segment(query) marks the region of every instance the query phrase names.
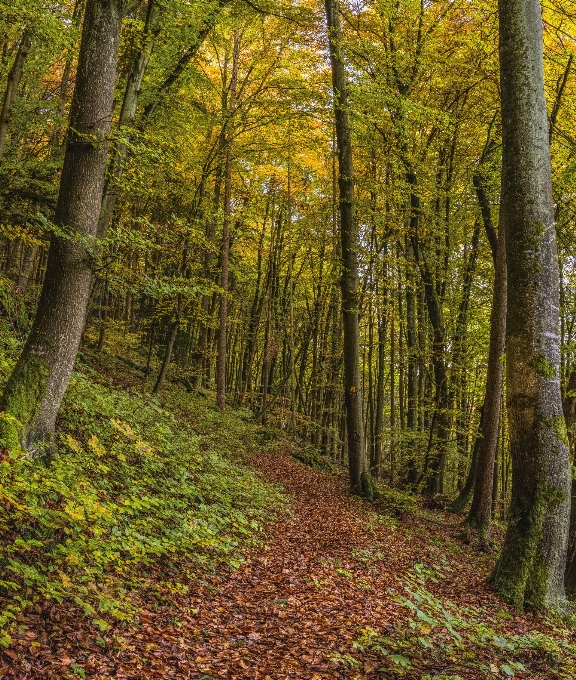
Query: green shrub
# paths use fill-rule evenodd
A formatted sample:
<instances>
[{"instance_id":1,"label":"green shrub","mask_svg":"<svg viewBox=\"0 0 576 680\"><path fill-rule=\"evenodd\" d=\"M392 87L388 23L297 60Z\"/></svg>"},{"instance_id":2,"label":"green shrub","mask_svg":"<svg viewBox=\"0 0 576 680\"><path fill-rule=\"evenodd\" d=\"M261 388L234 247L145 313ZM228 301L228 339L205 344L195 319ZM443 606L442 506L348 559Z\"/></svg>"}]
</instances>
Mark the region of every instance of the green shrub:
<instances>
[{"instance_id":1,"label":"green shrub","mask_svg":"<svg viewBox=\"0 0 576 680\"><path fill-rule=\"evenodd\" d=\"M379 489L377 495L376 502L382 513L391 517L400 518L406 515L415 514L418 510L418 501L414 496L407 492L390 488L383 490Z\"/></svg>"},{"instance_id":2,"label":"green shrub","mask_svg":"<svg viewBox=\"0 0 576 680\"><path fill-rule=\"evenodd\" d=\"M521 636L508 634L501 619L511 618L504 612L495 614L479 606L462 607L433 593L427 586L428 582L439 583L440 579L452 578L448 565L429 567L423 564L415 564L413 573L404 579L401 590L394 599L406 609L406 617L387 628L386 635L369 628L362 629L353 647L361 651L369 650L378 653L386 667L380 669L401 677L417 667L421 673L427 668L432 672L420 674L421 680L430 680L434 677L455 678L469 677L467 671L481 672L483 677L513 678L519 674L526 678L531 663L536 662L539 668L546 664L546 677L573 678L576 671L576 647L572 642L572 630L556 630L557 638L536 631ZM431 671L443 667L456 668L464 674L438 676Z\"/></svg>"},{"instance_id":3,"label":"green shrub","mask_svg":"<svg viewBox=\"0 0 576 680\"><path fill-rule=\"evenodd\" d=\"M113 389L97 383L97 376L75 374L67 393L59 424L58 451L49 462L19 450L3 451L0 458L0 563L2 568L1 595L11 601L0 616L1 644L9 644L9 625L18 612L40 597L61 601L69 597L104 628L106 613L120 619L133 616L130 591L146 582L147 570L160 560L167 569L178 564L181 571L187 564L191 573L222 563L235 567L241 562L241 549L258 538L264 518L283 503L279 494L242 464L240 452L249 447L254 429L232 414L223 415L178 391L170 395L171 412L162 408L157 400L129 390Z\"/></svg>"},{"instance_id":4,"label":"green shrub","mask_svg":"<svg viewBox=\"0 0 576 680\"><path fill-rule=\"evenodd\" d=\"M315 447L311 445L307 445L303 448L299 447L294 450L293 455L296 459L312 468L328 471L333 470L334 466L332 462Z\"/></svg>"}]
</instances>

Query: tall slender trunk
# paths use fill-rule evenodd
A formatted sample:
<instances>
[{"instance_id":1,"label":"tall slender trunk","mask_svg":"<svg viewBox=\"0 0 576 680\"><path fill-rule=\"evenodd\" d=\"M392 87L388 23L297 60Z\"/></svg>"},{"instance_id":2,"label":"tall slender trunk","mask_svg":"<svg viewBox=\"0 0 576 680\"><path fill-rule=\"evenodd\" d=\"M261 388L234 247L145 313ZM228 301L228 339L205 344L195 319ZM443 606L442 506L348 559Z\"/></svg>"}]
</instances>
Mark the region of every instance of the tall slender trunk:
<instances>
[{"instance_id":1,"label":"tall slender trunk","mask_svg":"<svg viewBox=\"0 0 576 680\"><path fill-rule=\"evenodd\" d=\"M373 473L376 477L380 476L381 472L383 452L384 412L385 390L385 369L386 315L384 310L378 308L378 364L376 394L376 412L374 434L374 456L371 462L371 466Z\"/></svg>"},{"instance_id":2,"label":"tall slender trunk","mask_svg":"<svg viewBox=\"0 0 576 680\"><path fill-rule=\"evenodd\" d=\"M354 215L354 189L352 148L347 90L347 78L341 48L342 44L338 0L326 0L325 4L331 62L334 108L339 171L338 182L340 199L339 203L340 213L342 270L341 279L344 338L344 373L350 483L352 492L369 497L373 495L372 485L366 458L362 412L362 398L360 386L358 273L358 238Z\"/></svg>"},{"instance_id":3,"label":"tall slender trunk","mask_svg":"<svg viewBox=\"0 0 576 680\"><path fill-rule=\"evenodd\" d=\"M170 330L160 371L151 394L157 395L161 388L166 377L171 360L175 342L177 337L181 319L181 296L178 294L177 301L177 307L176 316L171 325Z\"/></svg>"},{"instance_id":4,"label":"tall slender trunk","mask_svg":"<svg viewBox=\"0 0 576 680\"><path fill-rule=\"evenodd\" d=\"M35 244L29 247L28 246L17 281L17 292L23 295L27 292L33 272L35 260L38 253L39 246Z\"/></svg>"},{"instance_id":5,"label":"tall slender trunk","mask_svg":"<svg viewBox=\"0 0 576 680\"><path fill-rule=\"evenodd\" d=\"M426 491L430 494L444 493L444 482L448 439L450 432L450 419L448 411L448 394L445 337L445 332L441 305L431 270L424 253L421 248L417 230L410 236L414 253L421 275L424 291L424 295L429 318L433 331L432 359L435 385L435 408L430 434L426 472L423 478L426 482ZM418 214L420 209L420 201L418 197L412 194L412 210ZM434 440L434 430L437 426L437 438ZM415 185L416 179L413 174L411 183Z\"/></svg>"},{"instance_id":6,"label":"tall slender trunk","mask_svg":"<svg viewBox=\"0 0 576 680\"><path fill-rule=\"evenodd\" d=\"M32 32L25 27L13 65L9 73L0 116L0 160L4 157L7 137L13 106L23 70L24 64L29 53L31 45Z\"/></svg>"},{"instance_id":7,"label":"tall slender trunk","mask_svg":"<svg viewBox=\"0 0 576 680\"><path fill-rule=\"evenodd\" d=\"M160 29L160 15L156 0L148 0L146 16L142 35L141 46L136 55L128 78L118 124L118 128L131 128L134 124L142 83L150 60L156 39ZM99 226L99 237L104 236L111 222L119 193L119 186L124 170L124 165L128 151L128 145L121 140L116 146L111 157L109 164L108 176L106 180L102 203Z\"/></svg>"},{"instance_id":8,"label":"tall slender trunk","mask_svg":"<svg viewBox=\"0 0 576 680\"><path fill-rule=\"evenodd\" d=\"M246 395L251 389L251 384L252 368L256 351L257 344L258 328L260 324L265 295L265 291L260 295L260 291L262 279L263 248L266 229L266 225L270 203L268 198L266 206L266 212L259 242L257 261L257 274L255 291L250 313L247 331L246 343L242 362L241 383L241 392L239 400L239 405L243 405Z\"/></svg>"},{"instance_id":9,"label":"tall slender trunk","mask_svg":"<svg viewBox=\"0 0 576 680\"><path fill-rule=\"evenodd\" d=\"M184 51L175 65L155 92L153 97L144 110L142 117L143 126L153 115L162 102L165 96L180 78L190 62L197 54L204 41L215 26L224 7L229 4L231 0L219 0L216 2L205 3L207 10L197 33Z\"/></svg>"},{"instance_id":10,"label":"tall slender trunk","mask_svg":"<svg viewBox=\"0 0 576 680\"><path fill-rule=\"evenodd\" d=\"M501 397L504 369L503 356L505 347L506 327L506 307L507 285L505 229L501 226L499 231L492 307L490 321L490 341L481 435L481 441L479 447L472 504L467 521L475 528L481 531L485 538L489 537L492 515L494 466L497 450L501 408Z\"/></svg>"},{"instance_id":11,"label":"tall slender trunk","mask_svg":"<svg viewBox=\"0 0 576 680\"><path fill-rule=\"evenodd\" d=\"M87 245L96 235L104 180L121 21L121 0L88 0L83 30L62 175L54 222L68 235L52 237L45 279L35 319L27 341L2 395L0 408L5 414L1 427L1 434L7 445L16 445L19 441L26 446L35 445L53 432L58 411L71 374L82 334L93 275L93 267ZM11 416L20 422L16 426Z\"/></svg>"},{"instance_id":12,"label":"tall slender trunk","mask_svg":"<svg viewBox=\"0 0 576 680\"><path fill-rule=\"evenodd\" d=\"M501 394L503 378L503 368L502 357L504 350L506 326L506 273L504 232L501 227L499 236L494 226L491 206L482 167L491 154L494 145L489 137L479 164L479 168L473 177L473 181L484 228L490 247L495 270L493 297L491 312L491 329L489 349L489 365L479 429L474 446L468 475L463 489L450 506L450 511L458 513L465 509L473 494L475 494L474 509L468 516L468 521L482 531L487 539L489 534L488 525L486 531L482 530L482 522L478 516L480 507L485 508L481 516L486 517L487 509L492 500L490 483L493 473L493 462L496 456L501 408ZM484 423L484 406L489 403L489 423ZM486 477L485 481L476 484L476 475ZM498 260L499 237L501 241L501 259ZM497 353L500 357L498 365L494 364Z\"/></svg>"},{"instance_id":13,"label":"tall slender trunk","mask_svg":"<svg viewBox=\"0 0 576 680\"><path fill-rule=\"evenodd\" d=\"M493 577L495 590L504 600L517 606L538 610L560 605L564 592L564 579L570 511L571 478L568 441L562 407L559 373L559 278L552 193L548 122L544 85L543 54L543 32L540 1L536 0L499 0L503 149L501 220L505 230L508 280L506 349L507 367L507 400L513 473L511 502L506 537Z\"/></svg>"},{"instance_id":14,"label":"tall slender trunk","mask_svg":"<svg viewBox=\"0 0 576 680\"><path fill-rule=\"evenodd\" d=\"M73 49L69 49L64 66L60 86L59 99L57 113L58 111L59 122L63 121L68 97L68 92L72 68ZM61 157L63 153L62 145L64 132L64 127L57 123L54 129L51 140L52 154L52 158L56 159ZM83 0L75 0L75 4L71 21L72 26L76 28L80 25L84 12L84 4Z\"/></svg>"},{"instance_id":15,"label":"tall slender trunk","mask_svg":"<svg viewBox=\"0 0 576 680\"><path fill-rule=\"evenodd\" d=\"M475 438L470 465L465 483L457 498L449 505L449 511L455 513L460 513L464 511L470 501L474 491L478 461L479 450L482 442L482 426L484 406L482 405L480 412L480 420L478 432Z\"/></svg>"},{"instance_id":16,"label":"tall slender trunk","mask_svg":"<svg viewBox=\"0 0 576 680\"><path fill-rule=\"evenodd\" d=\"M221 253L221 270L220 285L222 292L220 296L216 375L217 391L216 404L221 410L225 410L226 388L227 327L228 305L230 232L231 202L233 117L235 113L239 54L239 35L236 29L234 36L232 71L229 93L229 100L225 108L226 124L226 145L224 179L224 212Z\"/></svg>"}]
</instances>

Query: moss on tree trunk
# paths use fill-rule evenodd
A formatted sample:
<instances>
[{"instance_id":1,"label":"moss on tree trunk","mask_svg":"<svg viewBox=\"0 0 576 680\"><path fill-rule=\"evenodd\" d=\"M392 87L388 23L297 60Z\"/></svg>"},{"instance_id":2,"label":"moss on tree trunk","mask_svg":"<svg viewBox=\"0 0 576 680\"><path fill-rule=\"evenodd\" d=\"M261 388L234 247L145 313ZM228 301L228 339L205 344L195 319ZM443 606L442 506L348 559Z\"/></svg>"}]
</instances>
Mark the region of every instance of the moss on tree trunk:
<instances>
[{"instance_id":1,"label":"moss on tree trunk","mask_svg":"<svg viewBox=\"0 0 576 680\"><path fill-rule=\"evenodd\" d=\"M505 229L508 280L506 349L507 365L507 396L512 464L512 497L506 538L492 578L497 594L520 609L527 608L538 611L562 606L570 510L571 475L567 437L563 416L559 374L560 352L559 323L559 276L552 195L548 123L544 86L541 8L538 0L499 0L503 146L501 222Z\"/></svg>"}]
</instances>

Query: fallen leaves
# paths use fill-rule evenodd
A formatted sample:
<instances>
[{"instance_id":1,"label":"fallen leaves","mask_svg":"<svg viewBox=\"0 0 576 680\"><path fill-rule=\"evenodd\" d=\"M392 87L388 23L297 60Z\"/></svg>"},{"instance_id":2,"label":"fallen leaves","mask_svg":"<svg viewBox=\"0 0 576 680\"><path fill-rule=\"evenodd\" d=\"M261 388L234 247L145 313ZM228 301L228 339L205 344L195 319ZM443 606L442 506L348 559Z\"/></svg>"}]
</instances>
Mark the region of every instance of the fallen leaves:
<instances>
[{"instance_id":1,"label":"fallen leaves","mask_svg":"<svg viewBox=\"0 0 576 680\"><path fill-rule=\"evenodd\" d=\"M376 518L373 507L348 495L344 479L302 466L287 455L262 453L254 462L265 478L283 485L293 501L293 516L285 516L268 528L266 549L262 546L238 569L189 582L188 592L175 594L161 581L167 577L160 568L155 589L143 594L138 619L105 631L97 630L73 606L46 603L22 619L14 647L2 651L0 677L34 680L81 677L98 679L167 678L197 680L208 677L218 680L326 680L399 678L397 671L383 671L382 658L370 651L360 652L352 646L360 629L369 627L384 633L405 620L405 610L393 599L403 576L419 561L433 561L446 552L447 528L440 526L421 526L417 519L410 519L400 527L388 528ZM490 560L464 548L460 559L452 558L453 578L438 585L445 596L465 606L474 602L498 612L504 610L484 583ZM506 614L504 625L518 633L533 627L534 619ZM480 678L476 673L458 669L461 678ZM417 669L403 677L423 677Z\"/></svg>"}]
</instances>

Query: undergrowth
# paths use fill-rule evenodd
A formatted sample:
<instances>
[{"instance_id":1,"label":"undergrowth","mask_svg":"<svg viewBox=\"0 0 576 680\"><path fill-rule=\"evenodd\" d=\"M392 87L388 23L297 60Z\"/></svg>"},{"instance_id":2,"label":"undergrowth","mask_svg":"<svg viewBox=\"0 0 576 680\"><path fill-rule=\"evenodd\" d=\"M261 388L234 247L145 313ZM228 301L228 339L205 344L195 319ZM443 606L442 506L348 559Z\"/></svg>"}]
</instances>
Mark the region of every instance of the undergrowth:
<instances>
[{"instance_id":1,"label":"undergrowth","mask_svg":"<svg viewBox=\"0 0 576 680\"><path fill-rule=\"evenodd\" d=\"M378 632L370 628L363 629L353 647L362 652L369 650L378 654L382 663L381 671L399 677L419 678L423 680L438 678L461 680L467 676L470 670L480 672L484 678L512 678L518 676L534 678L559 678L567 680L576 677L576 646L570 642L569 630L563 627L554 628L554 636L535 630L523 635L508 635L505 629L505 620L513 617L504 610L496 612L477 606L462 607L432 593L427 583L450 577L450 568L447 564L431 567L416 563L413 571L404 579L401 594L390 594L406 611L406 617L384 632ZM343 662L353 668L356 659L350 654ZM440 668L447 670L442 676L435 675L434 670Z\"/></svg>"},{"instance_id":2,"label":"undergrowth","mask_svg":"<svg viewBox=\"0 0 576 680\"><path fill-rule=\"evenodd\" d=\"M4 449L0 454L0 568L0 645L10 645L10 629L19 613L40 598L74 601L103 630L112 619L131 619L136 611L131 592L144 586L153 569L177 572L183 580L220 565L238 566L245 548L258 540L264 521L285 503L278 490L260 480L243 462L243 453L255 444L254 428L232 412L224 415L172 385L167 392L168 410L156 399L132 389L114 388L86 365L71 380L58 426L57 451L49 460L34 457L25 451ZM6 379L14 362L15 343L4 346L0 361L2 380Z\"/></svg>"},{"instance_id":3,"label":"undergrowth","mask_svg":"<svg viewBox=\"0 0 576 680\"><path fill-rule=\"evenodd\" d=\"M333 471L336 466L327 456L322 454L317 448L312 445L301 445L295 444L293 447L293 457L311 468L327 471Z\"/></svg>"}]
</instances>

